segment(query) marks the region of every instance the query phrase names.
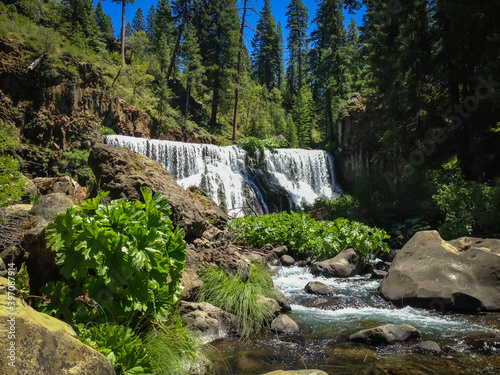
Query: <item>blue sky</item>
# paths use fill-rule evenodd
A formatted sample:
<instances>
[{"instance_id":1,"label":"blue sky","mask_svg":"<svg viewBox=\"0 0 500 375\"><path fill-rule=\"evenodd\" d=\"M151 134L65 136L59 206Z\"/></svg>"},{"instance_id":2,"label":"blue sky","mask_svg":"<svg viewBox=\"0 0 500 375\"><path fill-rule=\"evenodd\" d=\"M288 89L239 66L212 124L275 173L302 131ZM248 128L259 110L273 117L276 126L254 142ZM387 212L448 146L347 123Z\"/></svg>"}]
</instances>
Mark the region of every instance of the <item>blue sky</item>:
<instances>
[{"instance_id":1,"label":"blue sky","mask_svg":"<svg viewBox=\"0 0 500 375\"><path fill-rule=\"evenodd\" d=\"M119 34L121 23L121 5L108 0L102 0L103 8L104 12L110 15L112 19L115 32ZM157 7L157 0L136 0L135 4L126 6L126 21L131 23L138 8L141 7L144 15L146 17L152 4ZM286 10L289 0L283 1L276 0L272 1L272 12L276 22L281 22L284 30L285 40L287 36L286 23ZM313 25L311 25L312 20L315 16L317 5L317 0L302 0L308 9L310 26L308 31L311 32ZM344 11L346 27L352 17L354 17L357 21L359 27L362 23L362 17L365 10L362 8L356 15L351 15ZM263 0L253 0L251 3L254 9L258 12L262 11ZM260 16L254 12L250 12L249 23L255 27ZM248 29L245 41L248 48L250 48L250 42L254 32ZM94 0L94 4L97 4L98 0Z\"/></svg>"}]
</instances>

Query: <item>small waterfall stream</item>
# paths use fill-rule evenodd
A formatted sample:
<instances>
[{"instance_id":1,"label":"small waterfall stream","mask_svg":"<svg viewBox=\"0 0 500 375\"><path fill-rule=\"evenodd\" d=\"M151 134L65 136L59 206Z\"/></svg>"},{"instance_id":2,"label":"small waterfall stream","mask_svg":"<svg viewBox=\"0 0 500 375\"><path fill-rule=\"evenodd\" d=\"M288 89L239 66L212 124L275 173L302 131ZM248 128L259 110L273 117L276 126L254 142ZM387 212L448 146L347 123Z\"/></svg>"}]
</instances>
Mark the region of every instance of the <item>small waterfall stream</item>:
<instances>
[{"instance_id":1,"label":"small waterfall stream","mask_svg":"<svg viewBox=\"0 0 500 375\"><path fill-rule=\"evenodd\" d=\"M242 207L247 207L249 201L255 202L262 214L296 208L304 201L310 203L320 196L331 198L335 197L340 189L336 186L333 170L333 157L325 151L294 149L279 149L274 151L264 150L263 165L259 165L259 157L253 158L244 150L237 146L217 146L205 144L194 144L170 141L164 141L116 135L103 136L105 143L116 146L123 146L159 162L165 169L169 171L182 187L197 186L206 191L216 203L225 208L230 215L237 216L243 214Z\"/></svg>"},{"instance_id":2,"label":"small waterfall stream","mask_svg":"<svg viewBox=\"0 0 500 375\"><path fill-rule=\"evenodd\" d=\"M273 280L276 288L284 293L291 304L292 311L287 314L300 326L300 334L278 335L268 332L247 340L237 339L220 340L213 343L227 361L226 366L219 369L222 374L243 375L261 374L275 370L320 369L331 375L388 374L415 375L440 374L481 374L494 375L498 374L500 355L474 352L465 343L469 337L491 337L499 334L498 314L468 315L436 312L408 307L396 308L384 301L377 292L380 280L369 279L369 275L352 277L348 279L316 277L309 273L308 268L295 267L274 269ZM411 324L422 333L423 339L437 342L445 352L441 354L422 353L417 347L418 341L377 347L351 342L348 336L360 330L374 327L383 324ZM319 296L307 294L303 289L309 281L319 281L332 287L337 294L333 296Z\"/></svg>"}]
</instances>

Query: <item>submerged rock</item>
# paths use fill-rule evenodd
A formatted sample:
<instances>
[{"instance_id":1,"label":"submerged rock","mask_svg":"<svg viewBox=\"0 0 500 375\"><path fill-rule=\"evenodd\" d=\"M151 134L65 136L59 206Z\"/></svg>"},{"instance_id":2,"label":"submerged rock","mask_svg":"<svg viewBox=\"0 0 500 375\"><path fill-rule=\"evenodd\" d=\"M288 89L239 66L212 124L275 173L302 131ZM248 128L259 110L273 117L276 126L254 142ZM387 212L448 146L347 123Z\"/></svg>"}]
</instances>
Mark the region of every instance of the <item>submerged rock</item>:
<instances>
[{"instance_id":1,"label":"submerged rock","mask_svg":"<svg viewBox=\"0 0 500 375\"><path fill-rule=\"evenodd\" d=\"M427 353L431 353L435 354L442 353L443 351L440 346L436 342L432 341L421 341L423 342L417 344L415 348L419 351L422 352Z\"/></svg>"},{"instance_id":2,"label":"submerged rock","mask_svg":"<svg viewBox=\"0 0 500 375\"><path fill-rule=\"evenodd\" d=\"M397 325L388 324L369 329L363 330L351 335L349 338L353 341L361 342L373 345L388 344L405 341L421 337L421 333L414 327L408 324Z\"/></svg>"},{"instance_id":3,"label":"submerged rock","mask_svg":"<svg viewBox=\"0 0 500 375\"><path fill-rule=\"evenodd\" d=\"M365 266L361 252L353 247L348 246L341 251L338 255L331 259L319 262L315 262L312 266L310 271L314 276L335 277L349 277L357 275L361 273Z\"/></svg>"},{"instance_id":4,"label":"submerged rock","mask_svg":"<svg viewBox=\"0 0 500 375\"><path fill-rule=\"evenodd\" d=\"M403 305L409 305L442 311L447 309L463 311L473 311L482 310L493 311L500 310L500 240L494 239L484 239L465 237L448 242L443 240L437 231L423 231L417 233L399 252L392 264L385 279L381 282L380 291L383 297L396 304Z\"/></svg>"},{"instance_id":5,"label":"submerged rock","mask_svg":"<svg viewBox=\"0 0 500 375\"><path fill-rule=\"evenodd\" d=\"M334 294L334 290L329 286L325 284L318 281L311 281L305 286L305 290L308 294L323 295L330 295Z\"/></svg>"},{"instance_id":6,"label":"submerged rock","mask_svg":"<svg viewBox=\"0 0 500 375\"><path fill-rule=\"evenodd\" d=\"M79 341L75 332L69 325L44 313L40 313L28 306L22 299L14 297L16 304L14 308L15 315L8 315L9 309L7 293L7 282L6 278L0 278L0 318L7 330L9 326L15 337L9 338L6 329L0 337L0 346L4 351L0 357L0 366L3 370L2 374L58 374L62 375L81 374L110 375L115 374L112 362L103 355ZM14 346L15 359L8 358L10 346ZM8 365L11 360L15 360L15 368ZM8 320L14 318L11 324Z\"/></svg>"},{"instance_id":7,"label":"submerged rock","mask_svg":"<svg viewBox=\"0 0 500 375\"><path fill-rule=\"evenodd\" d=\"M299 332L299 327L296 322L291 319L288 315L282 314L276 318L272 321L271 325L271 329L279 333L292 333Z\"/></svg>"}]
</instances>

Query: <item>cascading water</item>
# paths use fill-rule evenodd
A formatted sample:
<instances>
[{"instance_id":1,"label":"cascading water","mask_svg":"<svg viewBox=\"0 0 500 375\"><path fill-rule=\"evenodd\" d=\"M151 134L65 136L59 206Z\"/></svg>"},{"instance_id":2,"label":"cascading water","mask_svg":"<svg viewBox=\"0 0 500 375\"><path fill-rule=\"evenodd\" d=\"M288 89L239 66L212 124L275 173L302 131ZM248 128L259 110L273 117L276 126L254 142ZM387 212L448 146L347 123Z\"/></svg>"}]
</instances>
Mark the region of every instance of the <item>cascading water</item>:
<instances>
[{"instance_id":1,"label":"cascading water","mask_svg":"<svg viewBox=\"0 0 500 375\"><path fill-rule=\"evenodd\" d=\"M339 190L335 185L332 156L324 151L317 151L294 149L279 149L272 152L265 150L262 166L256 161L261 158L253 158L244 150L237 146L219 146L155 140L116 135L108 135L103 137L105 143L116 146L123 146L159 162L165 169L169 171L181 187L197 186L206 191L220 206L225 207L229 214L236 216L243 214L242 207L249 207L249 202L253 202L262 213L266 213L296 208L304 201L310 203L320 196L334 198Z\"/></svg>"}]
</instances>

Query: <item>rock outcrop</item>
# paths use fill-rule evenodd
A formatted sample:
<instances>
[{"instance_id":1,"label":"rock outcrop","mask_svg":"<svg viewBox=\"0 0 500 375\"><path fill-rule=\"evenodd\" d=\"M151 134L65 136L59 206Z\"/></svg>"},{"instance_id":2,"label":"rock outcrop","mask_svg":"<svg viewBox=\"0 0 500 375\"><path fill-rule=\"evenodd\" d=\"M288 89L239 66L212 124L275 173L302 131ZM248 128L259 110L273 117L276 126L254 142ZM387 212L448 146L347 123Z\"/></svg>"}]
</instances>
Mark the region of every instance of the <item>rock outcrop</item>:
<instances>
[{"instance_id":1,"label":"rock outcrop","mask_svg":"<svg viewBox=\"0 0 500 375\"><path fill-rule=\"evenodd\" d=\"M416 339L421 337L421 333L414 327L408 324L395 325L391 324L384 325L373 328L360 331L350 336L350 340L360 342L366 343L371 345L390 344L397 342L403 342L412 339Z\"/></svg>"},{"instance_id":2,"label":"rock outcrop","mask_svg":"<svg viewBox=\"0 0 500 375\"><path fill-rule=\"evenodd\" d=\"M209 224L193 201L192 197L181 187L177 183L169 172L164 169L160 164L146 157L122 147L115 147L98 143L92 150L89 157L89 164L100 184L101 190L110 191L109 199L116 199L126 197L131 200L142 200L142 195L139 189L144 186L163 194L172 207L172 219L174 223L185 231L187 242L202 236L203 232L207 229Z\"/></svg>"},{"instance_id":3,"label":"rock outcrop","mask_svg":"<svg viewBox=\"0 0 500 375\"><path fill-rule=\"evenodd\" d=\"M411 240L400 251L392 263L387 275L380 285L380 291L383 297L396 304L417 306L432 309L443 310L447 309L463 311L475 311L480 310L495 311L500 310L500 240L494 239L483 239L466 237L447 242L443 240L436 231L423 231L415 234Z\"/></svg>"},{"instance_id":4,"label":"rock outcrop","mask_svg":"<svg viewBox=\"0 0 500 375\"><path fill-rule=\"evenodd\" d=\"M333 277L350 277L361 273L365 266L361 252L353 247L348 246L341 251L338 255L328 260L313 263L310 272L316 276Z\"/></svg>"},{"instance_id":5,"label":"rock outcrop","mask_svg":"<svg viewBox=\"0 0 500 375\"><path fill-rule=\"evenodd\" d=\"M116 374L111 361L98 352L80 342L74 330L67 324L45 314L37 312L26 304L22 299L14 297L15 306L8 304L9 300L7 295L8 281L4 278L0 278L0 318L5 329L0 336L0 346L4 351L0 357L0 365L3 374L55 374L66 375L81 374L112 375ZM10 361L14 361L15 367L8 365ZM12 311L16 315L8 315ZM7 330L11 335L7 335ZM14 309L10 310L11 305Z\"/></svg>"}]
</instances>

